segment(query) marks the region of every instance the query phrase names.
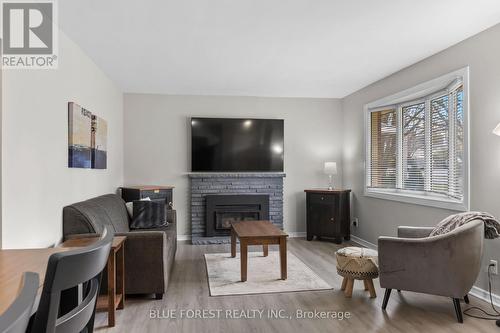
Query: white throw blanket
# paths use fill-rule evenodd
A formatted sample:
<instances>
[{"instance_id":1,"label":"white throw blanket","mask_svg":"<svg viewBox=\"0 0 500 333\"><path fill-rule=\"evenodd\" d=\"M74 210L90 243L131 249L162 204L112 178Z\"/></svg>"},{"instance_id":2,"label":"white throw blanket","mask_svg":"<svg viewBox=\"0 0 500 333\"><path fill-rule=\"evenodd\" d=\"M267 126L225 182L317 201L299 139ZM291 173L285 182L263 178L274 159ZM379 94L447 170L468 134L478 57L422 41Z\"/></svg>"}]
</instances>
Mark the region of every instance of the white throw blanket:
<instances>
[{"instance_id":1,"label":"white throw blanket","mask_svg":"<svg viewBox=\"0 0 500 333\"><path fill-rule=\"evenodd\" d=\"M485 239L494 239L500 237L500 222L494 217L491 214L483 212L465 212L452 215L442 220L434 229L430 234L430 236L433 236L445 234L465 224L474 220L481 220L484 222L485 230Z\"/></svg>"}]
</instances>

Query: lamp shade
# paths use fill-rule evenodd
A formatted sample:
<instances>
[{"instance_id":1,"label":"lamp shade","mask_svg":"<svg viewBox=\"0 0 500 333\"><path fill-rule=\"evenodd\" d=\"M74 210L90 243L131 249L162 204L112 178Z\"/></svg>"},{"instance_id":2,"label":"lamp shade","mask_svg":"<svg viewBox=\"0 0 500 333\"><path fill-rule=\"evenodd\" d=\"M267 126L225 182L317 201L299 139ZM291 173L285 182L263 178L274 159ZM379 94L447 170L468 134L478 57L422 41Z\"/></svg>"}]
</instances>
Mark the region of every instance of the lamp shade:
<instances>
[{"instance_id":1,"label":"lamp shade","mask_svg":"<svg viewBox=\"0 0 500 333\"><path fill-rule=\"evenodd\" d=\"M494 132L492 133L498 136L500 136L500 122L494 129L492 132Z\"/></svg>"},{"instance_id":2,"label":"lamp shade","mask_svg":"<svg viewBox=\"0 0 500 333\"><path fill-rule=\"evenodd\" d=\"M336 175L337 173L337 167L336 162L325 162L324 165L324 173L327 175Z\"/></svg>"}]
</instances>

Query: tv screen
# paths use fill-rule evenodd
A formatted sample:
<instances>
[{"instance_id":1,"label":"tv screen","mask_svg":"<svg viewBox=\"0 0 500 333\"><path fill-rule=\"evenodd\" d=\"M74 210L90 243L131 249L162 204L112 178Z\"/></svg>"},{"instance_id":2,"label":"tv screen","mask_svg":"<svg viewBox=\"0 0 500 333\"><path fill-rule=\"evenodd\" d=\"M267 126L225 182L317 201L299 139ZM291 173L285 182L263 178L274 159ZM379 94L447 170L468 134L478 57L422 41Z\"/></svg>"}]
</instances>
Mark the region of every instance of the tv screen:
<instances>
[{"instance_id":1,"label":"tv screen","mask_svg":"<svg viewBox=\"0 0 500 333\"><path fill-rule=\"evenodd\" d=\"M203 171L212 172L249 172L253 171L260 172L283 171L284 155L284 120L272 119L191 118L192 158L192 172L199 172Z\"/></svg>"}]
</instances>

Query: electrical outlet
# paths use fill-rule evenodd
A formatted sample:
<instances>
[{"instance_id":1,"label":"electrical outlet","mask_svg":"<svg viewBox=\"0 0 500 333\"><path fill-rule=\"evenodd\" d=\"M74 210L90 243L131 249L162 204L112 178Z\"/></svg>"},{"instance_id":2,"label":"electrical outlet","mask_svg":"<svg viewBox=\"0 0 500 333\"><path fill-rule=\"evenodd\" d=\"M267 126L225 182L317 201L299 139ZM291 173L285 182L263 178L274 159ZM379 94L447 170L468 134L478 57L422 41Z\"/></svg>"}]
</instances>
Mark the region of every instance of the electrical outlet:
<instances>
[{"instance_id":1,"label":"electrical outlet","mask_svg":"<svg viewBox=\"0 0 500 333\"><path fill-rule=\"evenodd\" d=\"M359 227L359 219L356 217L355 217L352 222L353 227L357 227L355 228Z\"/></svg>"},{"instance_id":2,"label":"electrical outlet","mask_svg":"<svg viewBox=\"0 0 500 333\"><path fill-rule=\"evenodd\" d=\"M497 260L490 260L489 267L490 272L495 275L498 275L498 264Z\"/></svg>"}]
</instances>

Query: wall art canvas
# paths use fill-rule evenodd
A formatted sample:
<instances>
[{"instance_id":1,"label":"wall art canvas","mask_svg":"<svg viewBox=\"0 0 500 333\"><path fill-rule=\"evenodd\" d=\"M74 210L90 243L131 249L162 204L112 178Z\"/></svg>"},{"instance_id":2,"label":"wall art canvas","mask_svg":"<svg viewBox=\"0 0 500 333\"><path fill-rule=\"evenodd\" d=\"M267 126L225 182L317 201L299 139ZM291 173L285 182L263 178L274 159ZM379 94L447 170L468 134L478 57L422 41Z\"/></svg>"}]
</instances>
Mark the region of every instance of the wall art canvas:
<instances>
[{"instance_id":1,"label":"wall art canvas","mask_svg":"<svg viewBox=\"0 0 500 333\"><path fill-rule=\"evenodd\" d=\"M68 105L68 166L71 168L82 168L107 169L107 122L103 119L93 114L88 110L73 102L69 102Z\"/></svg>"},{"instance_id":2,"label":"wall art canvas","mask_svg":"<svg viewBox=\"0 0 500 333\"><path fill-rule=\"evenodd\" d=\"M75 103L71 102L68 105L69 124L68 161L68 166L71 168L91 168L92 123L92 113Z\"/></svg>"},{"instance_id":3,"label":"wall art canvas","mask_svg":"<svg viewBox=\"0 0 500 333\"><path fill-rule=\"evenodd\" d=\"M107 169L107 122L103 119L97 116L92 116L92 168L97 169Z\"/></svg>"}]
</instances>

